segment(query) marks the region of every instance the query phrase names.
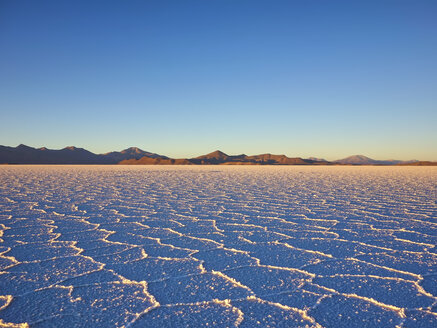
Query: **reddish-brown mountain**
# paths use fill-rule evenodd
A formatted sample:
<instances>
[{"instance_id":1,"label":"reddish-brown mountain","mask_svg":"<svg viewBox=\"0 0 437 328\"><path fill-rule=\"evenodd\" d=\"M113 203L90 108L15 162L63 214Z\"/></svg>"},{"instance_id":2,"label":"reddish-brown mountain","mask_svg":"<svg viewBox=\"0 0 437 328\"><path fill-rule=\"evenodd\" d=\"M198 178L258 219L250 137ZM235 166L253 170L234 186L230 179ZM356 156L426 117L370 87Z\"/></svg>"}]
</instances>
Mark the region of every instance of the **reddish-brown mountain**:
<instances>
[{"instance_id":1,"label":"reddish-brown mountain","mask_svg":"<svg viewBox=\"0 0 437 328\"><path fill-rule=\"evenodd\" d=\"M437 162L423 161L413 161L405 162L393 160L381 161L373 160L363 156L354 156L335 162L329 162L324 160L310 159L304 159L297 157L292 158L282 155L265 154L248 156L244 154L238 155L229 155L219 150L213 152L208 154L188 159L175 159L149 152L133 147L120 151L116 151L103 154L95 154L85 149L71 146L58 150L48 149L44 147L39 148L35 148L24 145L20 145L16 147L0 146L0 164L112 164L135 165L331 165L335 164L340 165L401 165L424 166L437 166Z\"/></svg>"},{"instance_id":2,"label":"reddish-brown mountain","mask_svg":"<svg viewBox=\"0 0 437 328\"><path fill-rule=\"evenodd\" d=\"M119 163L121 165L192 165L195 164L186 159L181 159L159 158L152 158L145 156L139 159L134 159L124 160Z\"/></svg>"}]
</instances>

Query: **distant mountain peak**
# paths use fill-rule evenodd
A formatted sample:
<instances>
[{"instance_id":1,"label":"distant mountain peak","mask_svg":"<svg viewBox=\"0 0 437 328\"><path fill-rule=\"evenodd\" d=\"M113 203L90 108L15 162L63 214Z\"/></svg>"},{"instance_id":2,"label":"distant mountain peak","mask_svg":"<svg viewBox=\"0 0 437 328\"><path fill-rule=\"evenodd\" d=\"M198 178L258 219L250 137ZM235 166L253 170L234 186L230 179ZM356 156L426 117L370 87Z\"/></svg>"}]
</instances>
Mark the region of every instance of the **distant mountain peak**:
<instances>
[{"instance_id":1,"label":"distant mountain peak","mask_svg":"<svg viewBox=\"0 0 437 328\"><path fill-rule=\"evenodd\" d=\"M225 153L219 150L217 150L213 152L208 154L208 155L215 156L224 156L228 157L229 156Z\"/></svg>"},{"instance_id":2,"label":"distant mountain peak","mask_svg":"<svg viewBox=\"0 0 437 328\"><path fill-rule=\"evenodd\" d=\"M195 158L198 159L214 159L221 160L229 158L229 156L225 153L219 150L217 150L215 151Z\"/></svg>"},{"instance_id":3,"label":"distant mountain peak","mask_svg":"<svg viewBox=\"0 0 437 328\"><path fill-rule=\"evenodd\" d=\"M346 158L352 159L367 160L374 160L364 155L353 155Z\"/></svg>"},{"instance_id":4,"label":"distant mountain peak","mask_svg":"<svg viewBox=\"0 0 437 328\"><path fill-rule=\"evenodd\" d=\"M16 148L17 149L35 149L31 147L23 144L19 144Z\"/></svg>"},{"instance_id":5,"label":"distant mountain peak","mask_svg":"<svg viewBox=\"0 0 437 328\"><path fill-rule=\"evenodd\" d=\"M362 155L353 155L336 161L334 162L344 164L361 165L368 165L379 164L379 162L366 156Z\"/></svg>"},{"instance_id":6,"label":"distant mountain peak","mask_svg":"<svg viewBox=\"0 0 437 328\"><path fill-rule=\"evenodd\" d=\"M311 157L309 157L308 160L319 162L327 162L327 160L323 158Z\"/></svg>"},{"instance_id":7,"label":"distant mountain peak","mask_svg":"<svg viewBox=\"0 0 437 328\"><path fill-rule=\"evenodd\" d=\"M123 153L134 153L138 154L147 153L149 153L137 147L130 147L126 149L120 152Z\"/></svg>"},{"instance_id":8,"label":"distant mountain peak","mask_svg":"<svg viewBox=\"0 0 437 328\"><path fill-rule=\"evenodd\" d=\"M105 156L116 162L119 162L124 160L135 159L137 160L145 156L152 158L163 158L167 159L169 157L163 156L158 154L145 151L137 147L131 147L120 151L114 151L103 154L103 156Z\"/></svg>"}]
</instances>

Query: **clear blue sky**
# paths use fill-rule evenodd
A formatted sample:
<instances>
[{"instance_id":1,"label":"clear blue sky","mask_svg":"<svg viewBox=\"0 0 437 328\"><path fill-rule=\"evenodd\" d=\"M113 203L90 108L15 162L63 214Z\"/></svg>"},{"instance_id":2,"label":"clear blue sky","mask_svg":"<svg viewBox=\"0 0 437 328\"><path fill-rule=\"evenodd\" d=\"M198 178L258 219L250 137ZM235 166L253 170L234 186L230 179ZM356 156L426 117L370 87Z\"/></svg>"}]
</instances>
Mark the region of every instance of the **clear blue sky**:
<instances>
[{"instance_id":1,"label":"clear blue sky","mask_svg":"<svg viewBox=\"0 0 437 328\"><path fill-rule=\"evenodd\" d=\"M0 0L0 144L14 146L22 143L36 147L62 148L68 145L83 147L98 153L122 149L132 146L174 157L191 157L219 149L231 154L243 153L254 154L267 152L304 157L315 156L332 160L359 153L376 158L437 160L437 1L410 0L312 1L201 0L197 1L40 1Z\"/></svg>"}]
</instances>

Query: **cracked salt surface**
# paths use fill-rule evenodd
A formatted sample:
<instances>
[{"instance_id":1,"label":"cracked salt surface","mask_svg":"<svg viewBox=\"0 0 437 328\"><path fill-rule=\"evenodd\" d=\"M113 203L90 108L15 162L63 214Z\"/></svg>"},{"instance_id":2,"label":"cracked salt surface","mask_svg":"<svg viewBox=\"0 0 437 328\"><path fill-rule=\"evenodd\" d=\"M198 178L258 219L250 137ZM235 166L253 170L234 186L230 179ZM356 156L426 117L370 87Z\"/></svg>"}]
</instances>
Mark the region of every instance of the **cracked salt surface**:
<instances>
[{"instance_id":1,"label":"cracked salt surface","mask_svg":"<svg viewBox=\"0 0 437 328\"><path fill-rule=\"evenodd\" d=\"M202 167L46 166L2 166L0 170L0 327L203 327L437 327L437 169L433 167Z\"/></svg>"}]
</instances>

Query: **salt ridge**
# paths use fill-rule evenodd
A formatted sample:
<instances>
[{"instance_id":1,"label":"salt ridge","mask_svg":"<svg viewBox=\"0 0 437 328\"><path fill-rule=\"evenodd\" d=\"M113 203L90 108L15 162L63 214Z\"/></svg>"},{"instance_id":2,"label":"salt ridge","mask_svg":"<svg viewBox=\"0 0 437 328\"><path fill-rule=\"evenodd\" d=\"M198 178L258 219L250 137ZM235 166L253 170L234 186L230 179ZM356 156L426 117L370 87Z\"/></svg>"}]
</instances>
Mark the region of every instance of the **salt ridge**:
<instances>
[{"instance_id":1,"label":"salt ridge","mask_svg":"<svg viewBox=\"0 0 437 328\"><path fill-rule=\"evenodd\" d=\"M5 327L94 325L123 327L168 326L172 323L182 326L213 325L227 327L233 326L362 327L367 321L382 327L433 327L437 322L437 296L431 287L437 273L437 209L435 195L437 172L436 168L374 167L142 167L21 166L0 168L0 325ZM47 300L43 308L37 306L42 300Z\"/></svg>"}]
</instances>

